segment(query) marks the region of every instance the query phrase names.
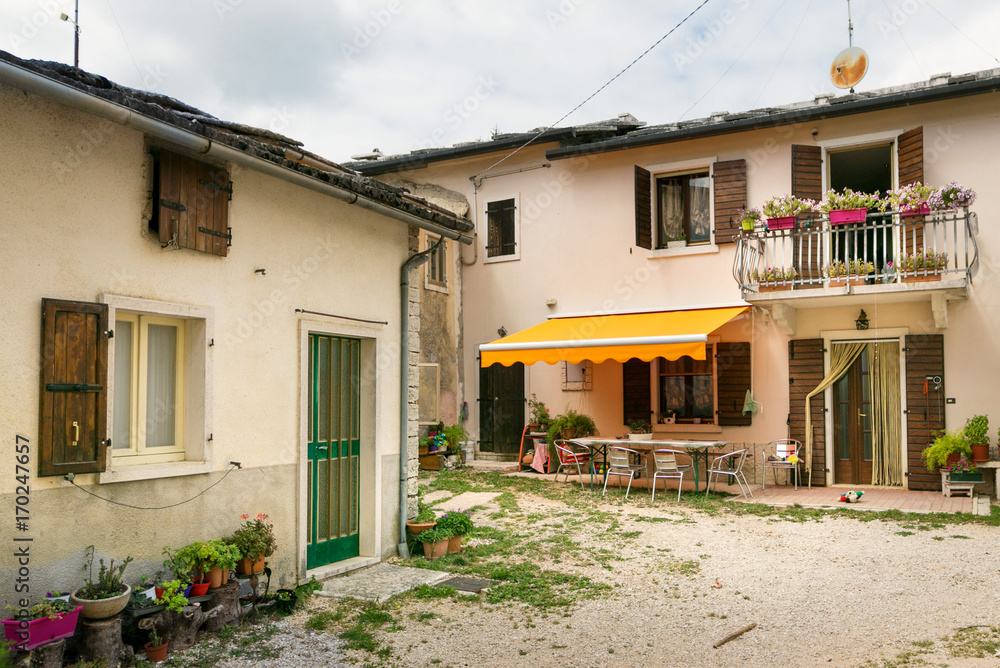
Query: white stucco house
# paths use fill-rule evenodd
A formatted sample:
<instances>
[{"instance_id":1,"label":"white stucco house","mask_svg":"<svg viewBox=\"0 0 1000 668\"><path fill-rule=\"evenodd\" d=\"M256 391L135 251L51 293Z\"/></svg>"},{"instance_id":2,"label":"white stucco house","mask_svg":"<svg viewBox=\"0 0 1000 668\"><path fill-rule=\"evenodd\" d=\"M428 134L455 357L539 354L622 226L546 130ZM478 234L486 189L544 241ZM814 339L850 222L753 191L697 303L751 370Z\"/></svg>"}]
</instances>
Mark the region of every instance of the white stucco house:
<instances>
[{"instance_id":1,"label":"white stucco house","mask_svg":"<svg viewBox=\"0 0 1000 668\"><path fill-rule=\"evenodd\" d=\"M471 242L471 222L409 193L352 172L305 150L300 143L270 131L229 123L165 96L129 89L72 67L0 55L0 266L1 412L4 429L1 496L30 551L31 595L79 586L84 547L94 544L100 556L135 559L125 578L156 574L162 548L231 534L244 514L266 513L274 523L279 546L270 563L278 581L291 582L376 562L400 549L401 517L415 495L419 335L417 266L423 233L459 244ZM10 548L0 560L4 572L15 572ZM14 582L7 577L1 598L12 599Z\"/></svg>"},{"instance_id":2,"label":"white stucco house","mask_svg":"<svg viewBox=\"0 0 1000 668\"><path fill-rule=\"evenodd\" d=\"M940 428L959 429L969 417L993 410L1000 376L1000 298L997 274L999 196L992 180L1000 150L1000 70L957 76L944 75L905 87L817 97L803 103L650 126L627 114L594 124L495 137L487 141L355 163L351 167L376 178L432 184L464 194L473 205L476 243L463 251L463 359L480 457L515 458L530 396L535 395L555 413L570 407L591 414L603 436L622 435L630 419L648 419L662 436L760 444L788 436L805 442L811 485L882 485L914 489L940 489L940 478L925 471L919 454ZM790 230L740 231L737 213L783 193L819 200L829 188L883 192L914 181L939 186L955 181L979 193L973 207L908 218L893 212L841 227L820 214ZM841 282L828 274L831 264L856 260L873 265L873 273ZM906 257L930 251L947 262L940 271L906 272ZM758 412L744 410L748 393Z\"/></svg>"}]
</instances>

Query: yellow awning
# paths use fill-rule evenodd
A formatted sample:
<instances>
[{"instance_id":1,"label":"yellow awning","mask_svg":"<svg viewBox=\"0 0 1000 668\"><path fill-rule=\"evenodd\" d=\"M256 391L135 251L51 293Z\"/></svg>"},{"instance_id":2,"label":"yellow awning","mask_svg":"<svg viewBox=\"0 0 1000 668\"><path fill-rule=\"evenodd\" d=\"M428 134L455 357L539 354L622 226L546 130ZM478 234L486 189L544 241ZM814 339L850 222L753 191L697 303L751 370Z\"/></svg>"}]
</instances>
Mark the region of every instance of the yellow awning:
<instances>
[{"instance_id":1,"label":"yellow awning","mask_svg":"<svg viewBox=\"0 0 1000 668\"><path fill-rule=\"evenodd\" d=\"M673 361L685 355L700 360L705 360L705 345L708 335L736 316L749 310L749 306L692 310L554 318L533 327L481 346L481 367L487 367L497 363L507 366L520 362L529 365L539 361L551 364L561 361L576 363L586 360L598 363L608 360L626 361L635 357L647 362L660 356Z\"/></svg>"}]
</instances>

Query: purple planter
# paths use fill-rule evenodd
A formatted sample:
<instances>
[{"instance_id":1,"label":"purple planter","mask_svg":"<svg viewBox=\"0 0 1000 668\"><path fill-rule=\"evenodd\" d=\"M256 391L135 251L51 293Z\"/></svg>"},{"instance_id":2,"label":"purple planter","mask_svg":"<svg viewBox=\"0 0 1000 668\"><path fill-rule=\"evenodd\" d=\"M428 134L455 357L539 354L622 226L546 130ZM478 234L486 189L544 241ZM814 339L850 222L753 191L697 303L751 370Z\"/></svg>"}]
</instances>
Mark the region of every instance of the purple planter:
<instances>
[{"instance_id":1,"label":"purple planter","mask_svg":"<svg viewBox=\"0 0 1000 668\"><path fill-rule=\"evenodd\" d=\"M69 637L74 634L78 616L82 606L78 606L73 610L63 614L55 620L44 617L26 622L12 618L3 620L5 636L6 640L14 644L14 649L29 651L41 645L63 638Z\"/></svg>"},{"instance_id":2,"label":"purple planter","mask_svg":"<svg viewBox=\"0 0 1000 668\"><path fill-rule=\"evenodd\" d=\"M831 210L829 213L830 224L835 225L864 222L866 218L868 209L864 208L857 209L837 210Z\"/></svg>"}]
</instances>

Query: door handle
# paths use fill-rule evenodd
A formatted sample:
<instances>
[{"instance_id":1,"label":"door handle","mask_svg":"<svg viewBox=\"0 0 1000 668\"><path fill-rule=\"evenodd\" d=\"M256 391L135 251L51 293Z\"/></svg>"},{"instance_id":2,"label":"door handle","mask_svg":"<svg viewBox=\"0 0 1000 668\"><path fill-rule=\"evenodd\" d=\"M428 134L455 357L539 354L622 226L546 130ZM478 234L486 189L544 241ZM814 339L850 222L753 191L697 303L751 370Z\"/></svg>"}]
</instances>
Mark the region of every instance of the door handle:
<instances>
[{"instance_id":1,"label":"door handle","mask_svg":"<svg viewBox=\"0 0 1000 668\"><path fill-rule=\"evenodd\" d=\"M78 446L80 429L79 431L79 425L77 421L73 421L71 424L73 431L73 437L70 445L74 447Z\"/></svg>"},{"instance_id":2,"label":"door handle","mask_svg":"<svg viewBox=\"0 0 1000 668\"><path fill-rule=\"evenodd\" d=\"M863 423L863 418L868 416L867 415L859 411L858 412L858 425L862 425Z\"/></svg>"}]
</instances>

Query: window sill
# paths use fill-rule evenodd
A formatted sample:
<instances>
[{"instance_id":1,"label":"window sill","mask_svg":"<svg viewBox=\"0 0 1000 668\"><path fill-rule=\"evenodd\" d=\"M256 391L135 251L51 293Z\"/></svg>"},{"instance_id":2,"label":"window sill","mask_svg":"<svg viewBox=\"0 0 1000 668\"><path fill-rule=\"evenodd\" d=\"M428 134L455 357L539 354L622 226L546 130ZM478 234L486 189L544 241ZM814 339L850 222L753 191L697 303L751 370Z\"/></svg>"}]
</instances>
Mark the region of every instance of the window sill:
<instances>
[{"instance_id":1,"label":"window sill","mask_svg":"<svg viewBox=\"0 0 1000 668\"><path fill-rule=\"evenodd\" d=\"M520 259L519 254L512 254L508 255L503 255L484 258L483 261L484 264L488 264L504 262L516 261Z\"/></svg>"},{"instance_id":2,"label":"window sill","mask_svg":"<svg viewBox=\"0 0 1000 668\"><path fill-rule=\"evenodd\" d=\"M713 254L721 252L719 246L712 244L705 244L701 245L687 246L682 248L670 249L657 249L650 251L648 257L651 259L656 259L692 255Z\"/></svg>"},{"instance_id":3,"label":"window sill","mask_svg":"<svg viewBox=\"0 0 1000 668\"><path fill-rule=\"evenodd\" d=\"M140 464L125 466L119 466L99 474L99 483L104 484L166 478L209 473L213 471L212 462L188 461L175 461L162 463Z\"/></svg>"},{"instance_id":4,"label":"window sill","mask_svg":"<svg viewBox=\"0 0 1000 668\"><path fill-rule=\"evenodd\" d=\"M654 426L654 439L657 434L688 433L722 433L722 428L715 424L658 424Z\"/></svg>"}]
</instances>

